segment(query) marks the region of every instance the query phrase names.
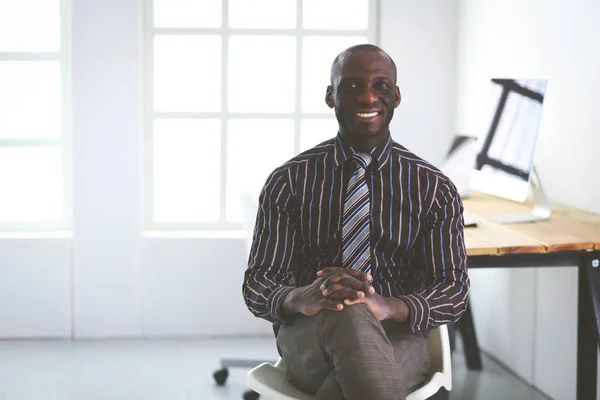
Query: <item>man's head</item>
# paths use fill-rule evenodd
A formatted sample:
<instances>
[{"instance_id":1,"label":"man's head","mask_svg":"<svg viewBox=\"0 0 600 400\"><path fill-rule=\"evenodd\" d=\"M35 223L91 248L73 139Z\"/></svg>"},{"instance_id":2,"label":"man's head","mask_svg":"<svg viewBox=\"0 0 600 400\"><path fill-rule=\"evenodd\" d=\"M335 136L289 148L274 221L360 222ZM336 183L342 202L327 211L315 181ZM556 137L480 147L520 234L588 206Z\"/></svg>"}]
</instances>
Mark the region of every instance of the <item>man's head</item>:
<instances>
[{"instance_id":1,"label":"man's head","mask_svg":"<svg viewBox=\"0 0 600 400\"><path fill-rule=\"evenodd\" d=\"M329 107L334 109L339 125L341 135L346 138L355 146L365 149L372 147L377 144L389 134L389 124L393 116L394 110L400 103L400 93L396 83L397 72L395 64L388 54L375 45L364 44L351 47L345 50L337 56L333 63L331 71L331 83L326 92L326 102Z\"/></svg>"}]
</instances>

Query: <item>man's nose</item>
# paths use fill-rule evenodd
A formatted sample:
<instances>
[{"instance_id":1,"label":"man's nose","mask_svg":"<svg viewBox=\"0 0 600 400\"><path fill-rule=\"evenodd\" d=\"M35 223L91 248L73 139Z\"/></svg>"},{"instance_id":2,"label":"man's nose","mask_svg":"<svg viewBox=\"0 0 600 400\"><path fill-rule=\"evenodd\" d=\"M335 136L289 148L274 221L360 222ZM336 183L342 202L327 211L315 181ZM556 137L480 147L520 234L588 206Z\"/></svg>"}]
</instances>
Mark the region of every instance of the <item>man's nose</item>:
<instances>
[{"instance_id":1,"label":"man's nose","mask_svg":"<svg viewBox=\"0 0 600 400\"><path fill-rule=\"evenodd\" d=\"M378 98L378 97L373 91L370 87L365 87L360 93L358 97L359 102L362 104L373 104L377 102Z\"/></svg>"}]
</instances>

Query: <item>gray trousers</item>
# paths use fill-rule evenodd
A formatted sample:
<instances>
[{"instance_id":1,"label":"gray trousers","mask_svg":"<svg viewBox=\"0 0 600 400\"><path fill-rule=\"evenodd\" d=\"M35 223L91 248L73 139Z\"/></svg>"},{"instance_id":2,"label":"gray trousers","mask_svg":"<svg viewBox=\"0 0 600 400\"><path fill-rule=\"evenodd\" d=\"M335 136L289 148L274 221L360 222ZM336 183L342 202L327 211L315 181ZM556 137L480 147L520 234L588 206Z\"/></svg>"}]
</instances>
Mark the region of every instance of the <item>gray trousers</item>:
<instances>
[{"instance_id":1,"label":"gray trousers","mask_svg":"<svg viewBox=\"0 0 600 400\"><path fill-rule=\"evenodd\" d=\"M324 310L312 317L300 315L293 324L281 326L277 336L277 347L286 366L289 381L303 391L316 395L316 399L339 400L404 400L408 392L426 380L428 375L429 361L427 351L427 339L421 334L412 334L406 325L393 323L387 321L379 322L364 304L347 306L340 312Z\"/></svg>"}]
</instances>

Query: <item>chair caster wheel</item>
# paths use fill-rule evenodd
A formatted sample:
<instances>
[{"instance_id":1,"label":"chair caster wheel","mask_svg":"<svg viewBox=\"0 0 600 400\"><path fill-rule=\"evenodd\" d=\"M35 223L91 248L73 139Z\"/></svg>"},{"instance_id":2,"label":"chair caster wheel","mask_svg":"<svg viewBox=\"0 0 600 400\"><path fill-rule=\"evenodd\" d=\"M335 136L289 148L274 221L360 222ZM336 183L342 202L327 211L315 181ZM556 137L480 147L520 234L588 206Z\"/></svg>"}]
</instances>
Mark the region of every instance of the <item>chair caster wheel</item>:
<instances>
[{"instance_id":1,"label":"chair caster wheel","mask_svg":"<svg viewBox=\"0 0 600 400\"><path fill-rule=\"evenodd\" d=\"M227 379L229 374L227 368L223 368L218 370L213 373L213 376L217 385L221 386L225 385Z\"/></svg>"},{"instance_id":2,"label":"chair caster wheel","mask_svg":"<svg viewBox=\"0 0 600 400\"><path fill-rule=\"evenodd\" d=\"M260 395L257 393L251 390L247 391L243 394L243 400L256 400L258 399Z\"/></svg>"}]
</instances>

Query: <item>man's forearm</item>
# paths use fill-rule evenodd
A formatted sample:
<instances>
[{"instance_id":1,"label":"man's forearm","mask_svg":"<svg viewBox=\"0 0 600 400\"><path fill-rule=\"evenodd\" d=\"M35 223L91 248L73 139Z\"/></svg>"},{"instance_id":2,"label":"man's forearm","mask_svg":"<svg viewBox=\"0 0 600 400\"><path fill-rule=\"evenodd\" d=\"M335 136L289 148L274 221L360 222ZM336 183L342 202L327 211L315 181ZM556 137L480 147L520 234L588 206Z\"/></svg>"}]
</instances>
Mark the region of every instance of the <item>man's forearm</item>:
<instances>
[{"instance_id":1,"label":"man's forearm","mask_svg":"<svg viewBox=\"0 0 600 400\"><path fill-rule=\"evenodd\" d=\"M299 304L297 298L299 294L300 288L297 287L288 293L284 299L281 305L281 311L284 316L288 318L293 318L296 314L300 313Z\"/></svg>"},{"instance_id":2,"label":"man's forearm","mask_svg":"<svg viewBox=\"0 0 600 400\"><path fill-rule=\"evenodd\" d=\"M404 300L392 297L383 297L386 301L387 309L387 317L384 319L390 320L394 322L401 323L407 323L409 315L409 310L408 306Z\"/></svg>"}]
</instances>

